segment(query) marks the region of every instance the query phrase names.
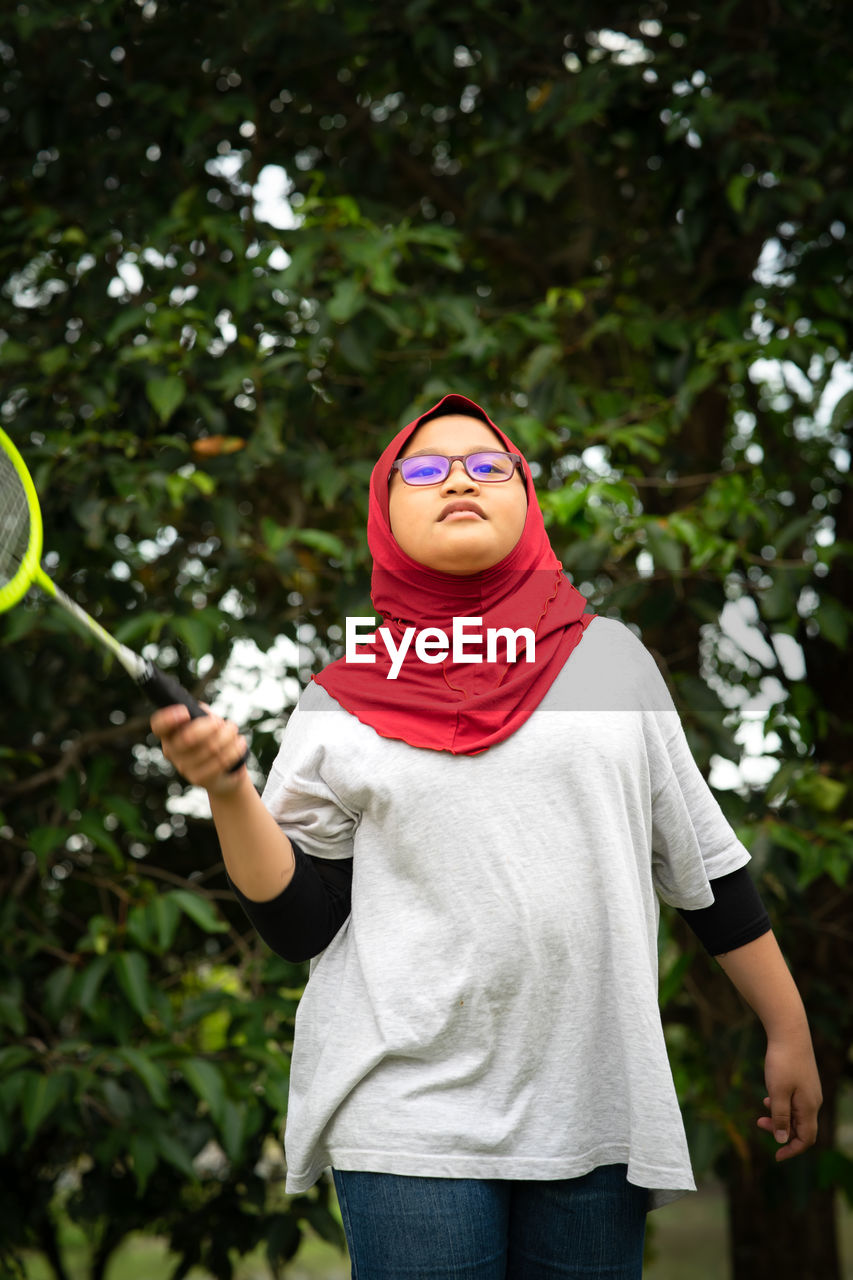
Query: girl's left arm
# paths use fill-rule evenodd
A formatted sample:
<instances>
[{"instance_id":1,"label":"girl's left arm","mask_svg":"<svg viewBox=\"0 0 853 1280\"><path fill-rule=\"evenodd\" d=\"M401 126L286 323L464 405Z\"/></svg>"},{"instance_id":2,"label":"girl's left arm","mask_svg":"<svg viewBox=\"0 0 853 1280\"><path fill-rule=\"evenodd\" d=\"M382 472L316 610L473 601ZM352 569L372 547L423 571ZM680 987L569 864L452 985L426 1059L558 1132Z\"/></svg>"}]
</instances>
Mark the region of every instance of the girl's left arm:
<instances>
[{"instance_id":1,"label":"girl's left arm","mask_svg":"<svg viewBox=\"0 0 853 1280\"><path fill-rule=\"evenodd\" d=\"M739 992L759 1017L766 1033L765 1083L768 1095L763 1103L771 1114L758 1118L758 1127L773 1134L780 1146L776 1153L776 1161L782 1161L799 1154L815 1143L817 1132L817 1115L822 1102L821 1087L805 1010L797 988L773 933L768 932L743 946L714 957Z\"/></svg>"}]
</instances>

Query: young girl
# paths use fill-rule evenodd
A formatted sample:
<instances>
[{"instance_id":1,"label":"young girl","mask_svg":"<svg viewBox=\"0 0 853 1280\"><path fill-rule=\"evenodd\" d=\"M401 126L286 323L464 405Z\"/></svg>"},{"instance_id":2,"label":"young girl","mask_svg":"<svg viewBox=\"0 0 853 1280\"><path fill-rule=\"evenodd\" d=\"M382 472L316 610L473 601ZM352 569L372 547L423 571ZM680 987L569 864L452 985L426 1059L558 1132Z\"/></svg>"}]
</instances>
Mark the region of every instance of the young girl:
<instances>
[{"instance_id":1,"label":"young girl","mask_svg":"<svg viewBox=\"0 0 853 1280\"><path fill-rule=\"evenodd\" d=\"M286 1137L289 1193L304 1191L332 1166L355 1276L365 1280L527 1280L544 1277L640 1277L646 1212L695 1189L657 1004L658 897L680 910L762 1020L768 1036L764 1128L774 1133L784 1160L815 1142L820 1089L805 1012L745 866L749 859L695 765L663 679L642 643L622 623L588 613L550 546L526 460L477 404L451 394L391 439L371 475L368 539L373 559L372 599L382 623L312 680L291 715L262 800L243 769L230 773L246 746L233 725L213 715L192 721L180 706L158 711L151 721L166 754L188 781L207 787L230 881L257 929L280 955L313 961L297 1016Z\"/></svg>"}]
</instances>

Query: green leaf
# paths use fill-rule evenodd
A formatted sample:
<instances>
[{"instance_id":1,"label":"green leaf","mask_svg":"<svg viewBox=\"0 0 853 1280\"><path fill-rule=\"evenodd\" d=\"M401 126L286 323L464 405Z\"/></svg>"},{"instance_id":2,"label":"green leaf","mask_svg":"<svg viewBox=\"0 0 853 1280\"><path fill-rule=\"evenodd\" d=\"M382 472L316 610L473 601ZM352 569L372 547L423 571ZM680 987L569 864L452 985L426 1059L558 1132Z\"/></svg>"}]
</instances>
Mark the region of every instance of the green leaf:
<instances>
[{"instance_id":1,"label":"green leaf","mask_svg":"<svg viewBox=\"0 0 853 1280\"><path fill-rule=\"evenodd\" d=\"M151 939L151 923L146 906L141 905L132 908L128 914L126 927L128 936L139 946L148 949Z\"/></svg>"},{"instance_id":2,"label":"green leaf","mask_svg":"<svg viewBox=\"0 0 853 1280\"><path fill-rule=\"evenodd\" d=\"M79 978L79 983L76 994L77 1004L88 1014L92 1013L93 1005L102 981L111 964L111 958L105 954L97 956L83 971Z\"/></svg>"},{"instance_id":3,"label":"green leaf","mask_svg":"<svg viewBox=\"0 0 853 1280\"><path fill-rule=\"evenodd\" d=\"M764 799L768 804L786 794L802 771L802 764L798 761L787 761L780 766L769 782L766 789Z\"/></svg>"},{"instance_id":4,"label":"green leaf","mask_svg":"<svg viewBox=\"0 0 853 1280\"><path fill-rule=\"evenodd\" d=\"M6 983L6 990L0 990L0 1025L7 1025L16 1036L23 1036L26 1031L26 1021L22 1006L23 994L20 982L10 981Z\"/></svg>"},{"instance_id":5,"label":"green leaf","mask_svg":"<svg viewBox=\"0 0 853 1280\"><path fill-rule=\"evenodd\" d=\"M0 1076L7 1076L24 1064L32 1059L34 1055L32 1050L24 1047L15 1045L0 1049Z\"/></svg>"},{"instance_id":6,"label":"green leaf","mask_svg":"<svg viewBox=\"0 0 853 1280\"><path fill-rule=\"evenodd\" d=\"M146 396L163 424L168 422L176 410L183 402L186 396L187 389L184 380L174 374L157 378L151 378L146 381Z\"/></svg>"},{"instance_id":7,"label":"green leaf","mask_svg":"<svg viewBox=\"0 0 853 1280\"><path fill-rule=\"evenodd\" d=\"M32 353L26 344L7 339L0 344L0 365L11 365L20 364L25 366L32 360Z\"/></svg>"},{"instance_id":8,"label":"green leaf","mask_svg":"<svg viewBox=\"0 0 853 1280\"><path fill-rule=\"evenodd\" d=\"M663 522L650 521L645 526L648 547L652 555L656 568L661 568L670 572L678 572L683 566L683 556L681 544L671 535Z\"/></svg>"},{"instance_id":9,"label":"green leaf","mask_svg":"<svg viewBox=\"0 0 853 1280\"><path fill-rule=\"evenodd\" d=\"M228 1009L220 1008L201 1018L197 1024L197 1042L200 1049L205 1052L214 1053L224 1048L228 1042L228 1035L232 1020L232 1016Z\"/></svg>"},{"instance_id":10,"label":"green leaf","mask_svg":"<svg viewBox=\"0 0 853 1280\"><path fill-rule=\"evenodd\" d=\"M28 834L28 841L31 848L38 858L42 867L51 853L57 849L63 847L69 835L68 826L50 825L34 827Z\"/></svg>"},{"instance_id":11,"label":"green leaf","mask_svg":"<svg viewBox=\"0 0 853 1280\"><path fill-rule=\"evenodd\" d=\"M659 988L659 1004L663 1009L683 988L684 978L692 962L692 957L688 954L682 954L666 973L662 973Z\"/></svg>"},{"instance_id":12,"label":"green leaf","mask_svg":"<svg viewBox=\"0 0 853 1280\"><path fill-rule=\"evenodd\" d=\"M341 1249L344 1244L344 1234L340 1225L332 1213L322 1205L316 1202L308 1202L303 1211L302 1215L321 1239Z\"/></svg>"},{"instance_id":13,"label":"green leaf","mask_svg":"<svg viewBox=\"0 0 853 1280\"><path fill-rule=\"evenodd\" d=\"M655 326L653 337L671 349L678 351L687 351L690 345L689 336L689 331L683 321L669 320L663 320Z\"/></svg>"},{"instance_id":14,"label":"green leaf","mask_svg":"<svg viewBox=\"0 0 853 1280\"><path fill-rule=\"evenodd\" d=\"M327 312L331 319L340 324L347 323L361 308L364 301L364 295L360 282L354 278L350 277L341 280L336 284L333 295L326 307Z\"/></svg>"},{"instance_id":15,"label":"green leaf","mask_svg":"<svg viewBox=\"0 0 853 1280\"><path fill-rule=\"evenodd\" d=\"M69 362L71 355L71 348L67 345L47 349L39 356L39 366L42 373L49 378L60 372Z\"/></svg>"},{"instance_id":16,"label":"green leaf","mask_svg":"<svg viewBox=\"0 0 853 1280\"><path fill-rule=\"evenodd\" d=\"M286 1116L288 1101L288 1082L287 1075L283 1074L280 1079L270 1073L266 1078L264 1085L264 1096L266 1103L274 1109L282 1117Z\"/></svg>"},{"instance_id":17,"label":"green leaf","mask_svg":"<svg viewBox=\"0 0 853 1280\"><path fill-rule=\"evenodd\" d=\"M133 1100L130 1093L124 1089L113 1079L108 1079L103 1082L102 1090L104 1099L114 1119L125 1121L129 1119L133 1110Z\"/></svg>"},{"instance_id":18,"label":"green leaf","mask_svg":"<svg viewBox=\"0 0 853 1280\"><path fill-rule=\"evenodd\" d=\"M342 470L332 457L324 453L319 453L308 458L305 467L307 485L318 494L327 509L332 509L341 490L346 483L346 477ZM299 536L310 531L301 530Z\"/></svg>"},{"instance_id":19,"label":"green leaf","mask_svg":"<svg viewBox=\"0 0 853 1280\"><path fill-rule=\"evenodd\" d=\"M165 952L171 947L180 919L180 907L169 894L160 894L150 903L148 907L153 923L157 938L157 948L161 953Z\"/></svg>"},{"instance_id":20,"label":"green leaf","mask_svg":"<svg viewBox=\"0 0 853 1280\"><path fill-rule=\"evenodd\" d=\"M296 528L282 526L270 517L264 517L261 526L263 537L267 546L274 555L292 542L299 532Z\"/></svg>"},{"instance_id":21,"label":"green leaf","mask_svg":"<svg viewBox=\"0 0 853 1280\"><path fill-rule=\"evenodd\" d=\"M793 785L792 790L797 799L806 806L825 813L833 813L838 809L847 792L848 788L843 782L816 771L812 771L799 778Z\"/></svg>"},{"instance_id":22,"label":"green leaf","mask_svg":"<svg viewBox=\"0 0 853 1280\"><path fill-rule=\"evenodd\" d=\"M95 813L84 813L77 823L77 830L87 836L95 846L108 854L114 866L118 869L122 869L124 865L124 857L119 846L104 826L103 817Z\"/></svg>"},{"instance_id":23,"label":"green leaf","mask_svg":"<svg viewBox=\"0 0 853 1280\"><path fill-rule=\"evenodd\" d=\"M328 556L338 559L345 555L345 546L339 537L324 530L310 529L301 529L296 534L296 539L300 542L315 549Z\"/></svg>"},{"instance_id":24,"label":"green leaf","mask_svg":"<svg viewBox=\"0 0 853 1280\"><path fill-rule=\"evenodd\" d=\"M183 639L192 657L198 659L209 652L214 635L208 622L196 616L190 615L185 615L171 619L171 629Z\"/></svg>"},{"instance_id":25,"label":"green leaf","mask_svg":"<svg viewBox=\"0 0 853 1280\"><path fill-rule=\"evenodd\" d=\"M112 793L102 797L105 811L113 813L119 820L122 829L138 839L147 840L151 838L143 824L140 808L125 796Z\"/></svg>"},{"instance_id":26,"label":"green leaf","mask_svg":"<svg viewBox=\"0 0 853 1280\"><path fill-rule=\"evenodd\" d=\"M819 626L822 635L840 650L846 649L850 628L850 613L839 601L832 598L825 598L820 604L813 615Z\"/></svg>"},{"instance_id":27,"label":"green leaf","mask_svg":"<svg viewBox=\"0 0 853 1280\"><path fill-rule=\"evenodd\" d=\"M299 1226L290 1213L280 1213L269 1218L266 1236L266 1244L267 1254L271 1263L285 1263L291 1260L298 1251L302 1236Z\"/></svg>"},{"instance_id":28,"label":"green leaf","mask_svg":"<svg viewBox=\"0 0 853 1280\"><path fill-rule=\"evenodd\" d=\"M115 626L113 633L120 642L128 645L139 644L142 640L149 641L157 641L167 620L164 615L153 611L145 611L138 615L124 619Z\"/></svg>"},{"instance_id":29,"label":"green leaf","mask_svg":"<svg viewBox=\"0 0 853 1280\"><path fill-rule=\"evenodd\" d=\"M148 313L143 306L125 306L105 334L105 341L109 347L114 346L119 338L131 328L145 329L149 319Z\"/></svg>"},{"instance_id":30,"label":"green leaf","mask_svg":"<svg viewBox=\"0 0 853 1280\"><path fill-rule=\"evenodd\" d=\"M200 1099L206 1103L215 1122L221 1127L226 1097L224 1078L218 1068L212 1063L204 1059L191 1058L181 1063L181 1071L190 1086Z\"/></svg>"},{"instance_id":31,"label":"green leaf","mask_svg":"<svg viewBox=\"0 0 853 1280\"><path fill-rule=\"evenodd\" d=\"M75 975L75 968L65 963L53 971L45 982L43 990L43 1010L52 1023L57 1023L68 1007L70 988Z\"/></svg>"},{"instance_id":32,"label":"green leaf","mask_svg":"<svg viewBox=\"0 0 853 1280\"><path fill-rule=\"evenodd\" d=\"M540 502L544 516L554 518L560 525L569 526L577 513L583 511L587 505L590 493L590 486L575 484L567 485L560 489L541 493Z\"/></svg>"},{"instance_id":33,"label":"green leaf","mask_svg":"<svg viewBox=\"0 0 853 1280\"><path fill-rule=\"evenodd\" d=\"M124 1047L116 1050L115 1057L130 1067L143 1083L152 1100L158 1108L165 1109L168 1105L168 1081L162 1069L147 1055L141 1050L131 1047Z\"/></svg>"},{"instance_id":34,"label":"green leaf","mask_svg":"<svg viewBox=\"0 0 853 1280\"><path fill-rule=\"evenodd\" d=\"M818 1157L819 1181L820 1187L824 1189L833 1188L842 1192L847 1200L849 1206L853 1207L853 1158L840 1150L823 1150Z\"/></svg>"},{"instance_id":35,"label":"green leaf","mask_svg":"<svg viewBox=\"0 0 853 1280\"><path fill-rule=\"evenodd\" d=\"M737 174L727 182L726 191L726 196L731 207L738 214L742 213L745 207L747 191L752 181L751 177L741 174Z\"/></svg>"},{"instance_id":36,"label":"green leaf","mask_svg":"<svg viewBox=\"0 0 853 1280\"><path fill-rule=\"evenodd\" d=\"M781 621L794 615L796 610L796 600L791 582L785 574L777 573L768 589L759 593L758 601L761 614L768 622Z\"/></svg>"},{"instance_id":37,"label":"green leaf","mask_svg":"<svg viewBox=\"0 0 853 1280\"><path fill-rule=\"evenodd\" d=\"M853 416L853 390L850 390L840 397L833 410L830 426L830 431L837 432L849 429L851 420Z\"/></svg>"},{"instance_id":38,"label":"green leaf","mask_svg":"<svg viewBox=\"0 0 853 1280\"><path fill-rule=\"evenodd\" d=\"M144 1193L150 1177L158 1162L157 1146L150 1133L133 1133L130 1138L128 1146L140 1198Z\"/></svg>"},{"instance_id":39,"label":"green leaf","mask_svg":"<svg viewBox=\"0 0 853 1280\"><path fill-rule=\"evenodd\" d=\"M157 1129L154 1134L154 1142L157 1150L163 1158L192 1182L197 1184L198 1178L189 1153L172 1134L162 1129Z\"/></svg>"},{"instance_id":40,"label":"green leaf","mask_svg":"<svg viewBox=\"0 0 853 1280\"><path fill-rule=\"evenodd\" d=\"M144 955L136 951L125 951L114 955L112 959L118 982L126 998L140 1017L147 1018L151 1010L148 982L148 966Z\"/></svg>"},{"instance_id":41,"label":"green leaf","mask_svg":"<svg viewBox=\"0 0 853 1280\"><path fill-rule=\"evenodd\" d=\"M216 482L213 477L204 471L196 470L189 477L189 482L198 489L201 494L208 497L216 491Z\"/></svg>"},{"instance_id":42,"label":"green leaf","mask_svg":"<svg viewBox=\"0 0 853 1280\"><path fill-rule=\"evenodd\" d=\"M245 1120L246 1112L244 1106L238 1106L233 1100L225 1099L220 1127L224 1148L231 1161L237 1162L241 1158L245 1134Z\"/></svg>"},{"instance_id":43,"label":"green leaf","mask_svg":"<svg viewBox=\"0 0 853 1280\"><path fill-rule=\"evenodd\" d=\"M183 913L189 917L206 933L220 933L228 931L228 925L220 919L213 904L208 900L186 890L177 889L170 892L169 896L180 908Z\"/></svg>"},{"instance_id":44,"label":"green leaf","mask_svg":"<svg viewBox=\"0 0 853 1280\"><path fill-rule=\"evenodd\" d=\"M368 374L373 372L373 344L369 344L366 335L359 332L359 327L354 325L347 325L336 337L337 348L346 363L359 373Z\"/></svg>"},{"instance_id":45,"label":"green leaf","mask_svg":"<svg viewBox=\"0 0 853 1280\"><path fill-rule=\"evenodd\" d=\"M28 1143L36 1133L66 1093L68 1080L66 1073L37 1073L27 1072L27 1079L21 1097L21 1111Z\"/></svg>"}]
</instances>

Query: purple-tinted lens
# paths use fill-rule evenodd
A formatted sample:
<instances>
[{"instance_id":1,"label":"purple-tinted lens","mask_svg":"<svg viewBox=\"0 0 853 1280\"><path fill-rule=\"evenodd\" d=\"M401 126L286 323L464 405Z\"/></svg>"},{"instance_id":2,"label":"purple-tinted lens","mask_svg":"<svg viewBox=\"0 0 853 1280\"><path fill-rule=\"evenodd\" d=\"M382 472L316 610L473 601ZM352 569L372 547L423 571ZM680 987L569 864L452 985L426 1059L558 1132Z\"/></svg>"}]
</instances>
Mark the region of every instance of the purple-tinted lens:
<instances>
[{"instance_id":1,"label":"purple-tinted lens","mask_svg":"<svg viewBox=\"0 0 853 1280\"><path fill-rule=\"evenodd\" d=\"M403 460L401 467L401 473L405 481L410 484L431 484L443 481L449 471L450 464L446 457L439 455L423 455Z\"/></svg>"},{"instance_id":2,"label":"purple-tinted lens","mask_svg":"<svg viewBox=\"0 0 853 1280\"><path fill-rule=\"evenodd\" d=\"M478 480L491 481L501 481L506 479L512 474L514 463L507 453L489 451L470 455L466 458L466 469L470 475Z\"/></svg>"}]
</instances>

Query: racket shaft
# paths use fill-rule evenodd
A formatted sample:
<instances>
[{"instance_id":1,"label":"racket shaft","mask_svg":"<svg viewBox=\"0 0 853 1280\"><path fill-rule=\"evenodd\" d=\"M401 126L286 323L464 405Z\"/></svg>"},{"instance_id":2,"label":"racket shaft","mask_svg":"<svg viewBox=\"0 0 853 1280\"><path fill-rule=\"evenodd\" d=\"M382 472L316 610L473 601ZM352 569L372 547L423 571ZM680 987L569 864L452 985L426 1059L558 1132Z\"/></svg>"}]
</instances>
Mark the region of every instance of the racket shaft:
<instances>
[{"instance_id":1,"label":"racket shaft","mask_svg":"<svg viewBox=\"0 0 853 1280\"><path fill-rule=\"evenodd\" d=\"M191 718L197 718L207 714L200 705L179 682L168 676L152 663L144 659L119 642L80 606L48 579L49 586L55 599L103 645L113 654L157 706L161 707L176 704L184 705L190 712Z\"/></svg>"},{"instance_id":2,"label":"racket shaft","mask_svg":"<svg viewBox=\"0 0 853 1280\"><path fill-rule=\"evenodd\" d=\"M144 659L116 640L92 617L44 575L39 574L39 584L43 576L48 584L45 588L54 599L85 627L87 631L114 655L156 706L183 705L188 709L191 718L199 718L208 714L191 694L177 681L163 672L154 664ZM248 750L228 771L235 772L245 764L248 757Z\"/></svg>"},{"instance_id":3,"label":"racket shaft","mask_svg":"<svg viewBox=\"0 0 853 1280\"><path fill-rule=\"evenodd\" d=\"M143 659L119 642L102 627L96 620L52 582L41 570L36 579L39 585L50 595L88 631L90 635L96 639L114 655L133 678L139 680L145 664Z\"/></svg>"}]
</instances>

